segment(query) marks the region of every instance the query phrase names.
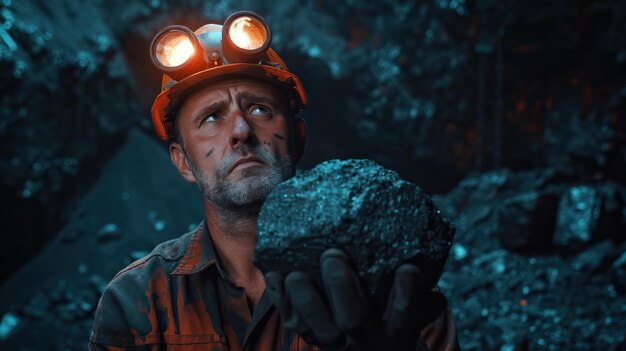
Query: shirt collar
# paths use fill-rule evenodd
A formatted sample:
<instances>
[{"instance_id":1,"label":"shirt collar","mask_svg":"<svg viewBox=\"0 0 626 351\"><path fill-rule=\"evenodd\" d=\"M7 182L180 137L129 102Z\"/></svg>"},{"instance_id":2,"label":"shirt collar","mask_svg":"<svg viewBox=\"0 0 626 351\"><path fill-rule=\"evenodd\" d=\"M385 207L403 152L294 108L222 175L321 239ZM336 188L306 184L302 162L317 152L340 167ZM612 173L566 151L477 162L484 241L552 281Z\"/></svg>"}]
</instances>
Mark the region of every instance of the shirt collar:
<instances>
[{"instance_id":1,"label":"shirt collar","mask_svg":"<svg viewBox=\"0 0 626 351\"><path fill-rule=\"evenodd\" d=\"M193 233L188 243L184 255L176 268L172 271L171 275L186 275L198 273L212 266L217 264L217 258L209 232L205 220L203 220Z\"/></svg>"}]
</instances>

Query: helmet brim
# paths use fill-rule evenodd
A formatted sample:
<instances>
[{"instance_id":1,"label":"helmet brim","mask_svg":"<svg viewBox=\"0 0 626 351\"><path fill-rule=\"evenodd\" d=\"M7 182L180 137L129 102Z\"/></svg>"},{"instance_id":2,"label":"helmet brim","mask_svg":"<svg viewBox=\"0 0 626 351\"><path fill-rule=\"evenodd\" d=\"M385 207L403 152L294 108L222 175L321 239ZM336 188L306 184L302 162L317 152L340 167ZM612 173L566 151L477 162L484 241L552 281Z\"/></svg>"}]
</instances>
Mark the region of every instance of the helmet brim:
<instances>
[{"instance_id":1,"label":"helmet brim","mask_svg":"<svg viewBox=\"0 0 626 351\"><path fill-rule=\"evenodd\" d=\"M160 139L167 140L171 134L173 126L173 118L177 109L184 98L186 93L202 85L206 85L229 78L249 78L267 82L295 92L296 111L303 111L308 103L308 98L302 84L297 76L289 72L273 66L264 64L234 63L210 68L191 75L175 83L160 93L156 98L151 109L153 124Z\"/></svg>"}]
</instances>

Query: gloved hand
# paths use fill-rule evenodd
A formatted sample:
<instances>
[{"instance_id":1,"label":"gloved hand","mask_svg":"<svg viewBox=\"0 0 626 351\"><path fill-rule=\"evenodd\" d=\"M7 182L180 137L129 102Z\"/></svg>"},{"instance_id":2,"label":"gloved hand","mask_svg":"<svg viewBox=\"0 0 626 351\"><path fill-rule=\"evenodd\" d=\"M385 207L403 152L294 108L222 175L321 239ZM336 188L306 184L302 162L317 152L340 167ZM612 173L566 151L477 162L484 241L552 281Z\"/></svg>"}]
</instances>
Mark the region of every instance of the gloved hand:
<instances>
[{"instance_id":1,"label":"gloved hand","mask_svg":"<svg viewBox=\"0 0 626 351\"><path fill-rule=\"evenodd\" d=\"M391 351L428 350L419 336L419 332L425 324L420 312L423 308L428 291L420 271L415 265L403 264L396 271L386 310L382 317L374 314L368 304L358 279L350 265L347 256L339 249L328 249L321 256L320 261L321 273L326 299L309 277L301 272L291 272L284 278L277 272L268 272L265 277L268 295L280 313L284 328L292 330L299 334L307 343L316 345L326 351L374 351L387 350Z\"/></svg>"}]
</instances>

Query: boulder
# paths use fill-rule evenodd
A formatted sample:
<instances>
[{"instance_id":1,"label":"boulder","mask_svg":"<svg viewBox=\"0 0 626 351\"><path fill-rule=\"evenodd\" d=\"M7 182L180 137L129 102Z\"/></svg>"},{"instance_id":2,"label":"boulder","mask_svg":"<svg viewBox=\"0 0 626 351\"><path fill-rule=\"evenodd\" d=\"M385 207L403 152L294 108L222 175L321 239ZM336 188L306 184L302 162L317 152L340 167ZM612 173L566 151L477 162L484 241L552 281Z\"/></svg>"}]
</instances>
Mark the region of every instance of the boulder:
<instances>
[{"instance_id":1,"label":"boulder","mask_svg":"<svg viewBox=\"0 0 626 351\"><path fill-rule=\"evenodd\" d=\"M537 191L532 191L514 196L504 200L497 210L497 232L501 245L505 248L512 250L522 250L534 248L541 248L549 245L550 238L554 229L558 198L554 193Z\"/></svg>"},{"instance_id":2,"label":"boulder","mask_svg":"<svg viewBox=\"0 0 626 351\"><path fill-rule=\"evenodd\" d=\"M593 233L596 227L600 214L602 202L601 196L593 187L584 185L579 185L570 188L562 194L559 203L557 222L553 239L553 243L558 246L563 246L573 248L587 244L593 239Z\"/></svg>"},{"instance_id":3,"label":"boulder","mask_svg":"<svg viewBox=\"0 0 626 351\"><path fill-rule=\"evenodd\" d=\"M624 186L611 180L596 184L577 185L568 188L560 197L557 221L553 241L556 246L564 247L576 251L584 248L590 244L598 241L608 239L618 242L623 241L626 237L624 233L626 228L623 217L624 199Z\"/></svg>"},{"instance_id":4,"label":"boulder","mask_svg":"<svg viewBox=\"0 0 626 351\"><path fill-rule=\"evenodd\" d=\"M286 276L290 271L303 271L320 284L319 259L322 252L329 248L338 248L347 253L353 266L373 304L380 309L384 307L395 269L405 261L419 265L430 287L434 287L440 276L452 243L454 229L434 205L431 199L417 186L401 179L396 172L386 169L370 160L332 160L321 164L279 185L267 198L260 212L258 220L258 239L254 259L257 266L264 272L275 270Z\"/></svg>"}]
</instances>

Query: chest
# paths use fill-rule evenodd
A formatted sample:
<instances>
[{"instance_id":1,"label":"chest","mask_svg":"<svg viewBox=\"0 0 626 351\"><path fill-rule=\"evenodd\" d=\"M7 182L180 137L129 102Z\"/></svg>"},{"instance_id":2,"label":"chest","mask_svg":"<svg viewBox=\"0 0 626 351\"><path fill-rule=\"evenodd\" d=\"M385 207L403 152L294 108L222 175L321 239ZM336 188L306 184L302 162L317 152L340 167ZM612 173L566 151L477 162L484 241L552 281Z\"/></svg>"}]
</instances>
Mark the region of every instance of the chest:
<instances>
[{"instance_id":1,"label":"chest","mask_svg":"<svg viewBox=\"0 0 626 351\"><path fill-rule=\"evenodd\" d=\"M319 348L306 344L300 337L282 328L279 314L263 294L265 287L264 281L255 280L243 287L238 287L218 276L202 279L195 277L181 277L168 289L170 294L167 298L162 294L155 298L149 312L152 326L150 336L145 338L164 346L169 350L187 351L192 350L235 351L315 351ZM254 309L250 310L249 302L255 301Z\"/></svg>"},{"instance_id":2,"label":"chest","mask_svg":"<svg viewBox=\"0 0 626 351\"><path fill-rule=\"evenodd\" d=\"M262 296L266 286L264 280L262 276L260 276L260 279L258 278L246 284L242 285L242 287L248 300L248 302L252 304L252 306L257 306Z\"/></svg>"}]
</instances>

